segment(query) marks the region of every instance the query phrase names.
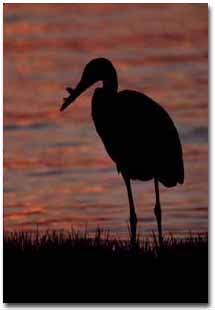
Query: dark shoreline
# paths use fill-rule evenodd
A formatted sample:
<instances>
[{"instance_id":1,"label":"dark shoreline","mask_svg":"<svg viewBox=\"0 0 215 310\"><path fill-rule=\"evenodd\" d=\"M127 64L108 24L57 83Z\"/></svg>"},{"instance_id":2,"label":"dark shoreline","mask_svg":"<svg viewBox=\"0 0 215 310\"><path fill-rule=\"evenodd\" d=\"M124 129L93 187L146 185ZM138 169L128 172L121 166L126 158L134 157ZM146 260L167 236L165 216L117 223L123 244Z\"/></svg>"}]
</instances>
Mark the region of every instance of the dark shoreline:
<instances>
[{"instance_id":1,"label":"dark shoreline","mask_svg":"<svg viewBox=\"0 0 215 310\"><path fill-rule=\"evenodd\" d=\"M208 303L208 237L192 237L181 239L170 238L165 239L163 248L159 247L155 239L153 244L146 242L137 242L136 246L131 246L129 242L110 239L102 239L100 232L93 238L88 238L87 234L83 236L73 233L67 234L52 232L32 238L32 234L26 233L4 233L3 276L4 303Z\"/></svg>"}]
</instances>

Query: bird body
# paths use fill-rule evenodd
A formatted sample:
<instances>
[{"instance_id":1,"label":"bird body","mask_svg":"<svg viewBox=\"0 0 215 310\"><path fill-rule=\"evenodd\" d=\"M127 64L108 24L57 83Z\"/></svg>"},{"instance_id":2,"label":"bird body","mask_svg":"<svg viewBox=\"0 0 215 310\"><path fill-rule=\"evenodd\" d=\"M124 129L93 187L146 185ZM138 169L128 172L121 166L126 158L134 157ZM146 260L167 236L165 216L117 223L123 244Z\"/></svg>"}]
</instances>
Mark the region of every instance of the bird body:
<instances>
[{"instance_id":1,"label":"bird body","mask_svg":"<svg viewBox=\"0 0 215 310\"><path fill-rule=\"evenodd\" d=\"M131 179L138 179L144 181L157 177L160 182L167 187L174 186L178 183L183 183L184 175L181 145L178 134L173 122L168 114L161 106L145 95L136 91L126 90L112 94L102 88L95 89L95 92L92 101L92 115L96 129L103 142L106 149L109 155L116 164L118 171L126 173Z\"/></svg>"},{"instance_id":2,"label":"bird body","mask_svg":"<svg viewBox=\"0 0 215 310\"><path fill-rule=\"evenodd\" d=\"M125 90L118 92L118 85L117 74L115 69L110 61L104 58L98 58L89 62L84 69L81 79L75 89L66 88L70 95L66 98L60 110L63 110L70 104L84 91L89 87L98 81L103 81L103 87L96 88L92 100L92 116L97 131L103 142L107 152L116 165L118 172L120 172L125 182L128 194L130 213L131 237L132 243L136 238L136 230L137 220L131 188L130 179L138 179L144 181L154 179L155 183L156 202L154 211L157 219L160 243L162 243L161 216L161 212L158 183L160 182L167 187L175 186L178 183L183 183L184 179L184 172L182 148L177 130L172 120L166 111L156 102L144 94L133 90Z\"/></svg>"}]
</instances>

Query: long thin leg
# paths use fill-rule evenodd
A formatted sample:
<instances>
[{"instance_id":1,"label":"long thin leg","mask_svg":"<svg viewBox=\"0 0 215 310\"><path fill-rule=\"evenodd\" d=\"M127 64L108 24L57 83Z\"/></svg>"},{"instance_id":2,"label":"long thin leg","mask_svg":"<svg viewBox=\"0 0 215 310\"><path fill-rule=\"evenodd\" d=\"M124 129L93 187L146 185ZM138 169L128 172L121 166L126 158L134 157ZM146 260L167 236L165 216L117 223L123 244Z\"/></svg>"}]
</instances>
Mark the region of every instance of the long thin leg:
<instances>
[{"instance_id":1,"label":"long thin leg","mask_svg":"<svg viewBox=\"0 0 215 310\"><path fill-rule=\"evenodd\" d=\"M161 208L159 194L159 190L158 179L156 178L154 179L155 185L156 201L156 202L155 206L154 211L156 218L158 227L159 241L160 245L162 245L163 240L162 236L162 232L161 215Z\"/></svg>"},{"instance_id":2,"label":"long thin leg","mask_svg":"<svg viewBox=\"0 0 215 310\"><path fill-rule=\"evenodd\" d=\"M137 221L137 217L135 212L135 208L132 193L131 186L129 177L128 177L124 175L123 176L126 185L128 196L129 201L130 215L130 220L131 238L131 242L133 245L136 241L136 237Z\"/></svg>"}]
</instances>

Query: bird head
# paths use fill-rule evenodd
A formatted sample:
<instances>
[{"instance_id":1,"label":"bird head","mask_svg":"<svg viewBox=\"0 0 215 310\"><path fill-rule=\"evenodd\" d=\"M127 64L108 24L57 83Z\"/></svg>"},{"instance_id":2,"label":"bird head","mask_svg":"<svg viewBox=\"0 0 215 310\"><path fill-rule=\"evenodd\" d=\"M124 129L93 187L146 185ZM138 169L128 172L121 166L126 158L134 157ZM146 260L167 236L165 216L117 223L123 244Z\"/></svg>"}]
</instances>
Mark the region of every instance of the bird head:
<instances>
[{"instance_id":1,"label":"bird head","mask_svg":"<svg viewBox=\"0 0 215 310\"><path fill-rule=\"evenodd\" d=\"M64 102L60 109L60 111L62 111L69 105L73 102L74 102L77 97L88 88L95 83L99 81L103 81L103 85L110 88L117 89L117 79L116 72L111 62L108 60L104 58L98 58L91 60L86 66L84 70L80 81L77 85L75 89L69 88L69 87L65 89L69 92L69 96L66 98L64 98Z\"/></svg>"}]
</instances>

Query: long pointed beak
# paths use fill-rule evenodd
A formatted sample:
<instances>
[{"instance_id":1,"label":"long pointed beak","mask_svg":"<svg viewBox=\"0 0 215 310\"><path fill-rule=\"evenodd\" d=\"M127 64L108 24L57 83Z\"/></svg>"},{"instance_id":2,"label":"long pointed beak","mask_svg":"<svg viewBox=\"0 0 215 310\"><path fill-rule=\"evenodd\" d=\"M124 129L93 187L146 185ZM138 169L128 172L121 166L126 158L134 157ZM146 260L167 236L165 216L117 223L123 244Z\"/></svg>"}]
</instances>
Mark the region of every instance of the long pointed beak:
<instances>
[{"instance_id":1,"label":"long pointed beak","mask_svg":"<svg viewBox=\"0 0 215 310\"><path fill-rule=\"evenodd\" d=\"M62 110L66 109L67 106L71 104L69 103L72 103L71 96L67 97L69 98L64 98L64 101L61 107L60 106L60 111L64 111Z\"/></svg>"},{"instance_id":2,"label":"long pointed beak","mask_svg":"<svg viewBox=\"0 0 215 310\"><path fill-rule=\"evenodd\" d=\"M84 91L85 91L88 86L89 88L89 85L88 85L81 80L78 84L76 88L74 89L68 87L68 88L65 89L69 92L70 95L68 96L70 97L64 98L64 102L60 109L60 111L62 111L68 107L71 103L75 101L78 96Z\"/></svg>"},{"instance_id":3,"label":"long pointed beak","mask_svg":"<svg viewBox=\"0 0 215 310\"><path fill-rule=\"evenodd\" d=\"M62 111L68 107L71 103L75 101L77 97L79 97L81 93L85 91L86 89L92 85L92 83L88 81L87 81L82 78L75 89L69 88L69 87L65 89L69 92L70 95L68 96L70 97L64 98L64 102L60 109L60 111Z\"/></svg>"},{"instance_id":4,"label":"long pointed beak","mask_svg":"<svg viewBox=\"0 0 215 310\"><path fill-rule=\"evenodd\" d=\"M70 103L66 104L64 102L60 109L60 111L63 111L69 104Z\"/></svg>"},{"instance_id":5,"label":"long pointed beak","mask_svg":"<svg viewBox=\"0 0 215 310\"><path fill-rule=\"evenodd\" d=\"M60 109L60 111L62 111L74 101L75 101L75 100L78 96L77 91L76 89L68 88L65 89L69 92L70 95L66 98L64 98L64 102Z\"/></svg>"},{"instance_id":6,"label":"long pointed beak","mask_svg":"<svg viewBox=\"0 0 215 310\"><path fill-rule=\"evenodd\" d=\"M60 111L64 111L62 110L66 109L66 107L71 103L64 102L60 109Z\"/></svg>"}]
</instances>

